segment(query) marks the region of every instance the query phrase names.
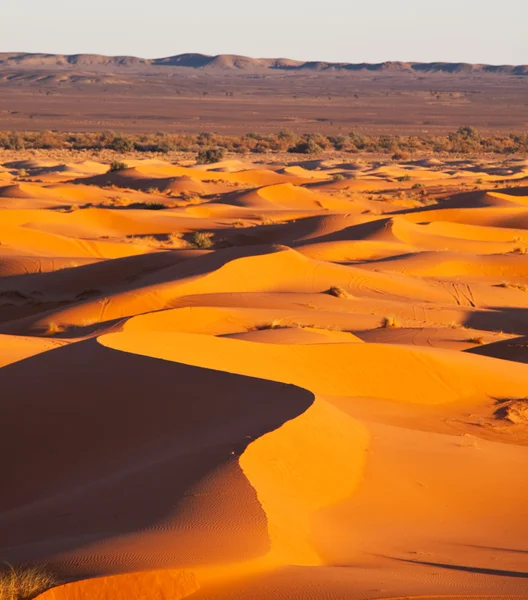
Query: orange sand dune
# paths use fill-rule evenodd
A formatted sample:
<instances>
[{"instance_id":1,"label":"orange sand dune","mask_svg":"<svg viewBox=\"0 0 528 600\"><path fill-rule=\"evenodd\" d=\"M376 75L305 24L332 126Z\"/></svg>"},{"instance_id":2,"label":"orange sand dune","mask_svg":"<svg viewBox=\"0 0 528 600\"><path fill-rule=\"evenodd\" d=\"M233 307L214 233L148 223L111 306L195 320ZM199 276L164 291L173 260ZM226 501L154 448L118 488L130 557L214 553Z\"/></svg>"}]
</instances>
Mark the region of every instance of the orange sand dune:
<instances>
[{"instance_id":1,"label":"orange sand dune","mask_svg":"<svg viewBox=\"0 0 528 600\"><path fill-rule=\"evenodd\" d=\"M100 161L62 162L42 152L29 158L21 154L0 165L0 394L4 474L0 500L0 559L19 569L34 563L50 571L61 584L39 596L44 600L241 600L419 600L526 600L528 519L528 191L521 186L527 165L518 161L412 160L404 162L330 159L266 163L232 159L209 165L126 158L127 169L112 172Z\"/></svg>"}]
</instances>

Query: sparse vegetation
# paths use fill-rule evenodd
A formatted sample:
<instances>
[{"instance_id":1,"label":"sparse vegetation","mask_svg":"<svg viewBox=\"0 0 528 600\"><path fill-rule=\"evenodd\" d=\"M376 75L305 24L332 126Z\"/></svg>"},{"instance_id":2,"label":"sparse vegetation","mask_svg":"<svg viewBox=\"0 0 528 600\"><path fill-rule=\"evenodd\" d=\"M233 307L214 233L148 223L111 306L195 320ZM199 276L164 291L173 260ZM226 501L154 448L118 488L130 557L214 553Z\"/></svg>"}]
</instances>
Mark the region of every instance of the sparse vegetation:
<instances>
[{"instance_id":1,"label":"sparse vegetation","mask_svg":"<svg viewBox=\"0 0 528 600\"><path fill-rule=\"evenodd\" d=\"M468 343L470 343L476 345L482 345L485 343L483 337L481 336L476 336L469 338L465 341Z\"/></svg>"},{"instance_id":2,"label":"sparse vegetation","mask_svg":"<svg viewBox=\"0 0 528 600\"><path fill-rule=\"evenodd\" d=\"M176 247L184 248L188 245L185 241L181 232L172 232L168 234L167 243L169 246Z\"/></svg>"},{"instance_id":3,"label":"sparse vegetation","mask_svg":"<svg viewBox=\"0 0 528 600\"><path fill-rule=\"evenodd\" d=\"M198 164L211 164L219 162L223 160L225 153L224 148L218 147L213 147L211 148L205 148L199 151L196 158Z\"/></svg>"},{"instance_id":4,"label":"sparse vegetation","mask_svg":"<svg viewBox=\"0 0 528 600\"><path fill-rule=\"evenodd\" d=\"M113 161L110 165L109 172L116 172L128 169L128 165L126 163L122 162L115 160L117 161Z\"/></svg>"},{"instance_id":5,"label":"sparse vegetation","mask_svg":"<svg viewBox=\"0 0 528 600\"><path fill-rule=\"evenodd\" d=\"M528 291L528 286L524 284L507 282L503 282L498 284L494 287L506 288L515 289L522 291Z\"/></svg>"},{"instance_id":6,"label":"sparse vegetation","mask_svg":"<svg viewBox=\"0 0 528 600\"><path fill-rule=\"evenodd\" d=\"M42 567L25 566L16 568L5 562L0 571L0 600L32 600L44 592L59 584L52 574Z\"/></svg>"},{"instance_id":7,"label":"sparse vegetation","mask_svg":"<svg viewBox=\"0 0 528 600\"><path fill-rule=\"evenodd\" d=\"M394 316L387 316L383 318L382 323L382 327L385 328L396 328L400 327L400 323L398 319Z\"/></svg>"},{"instance_id":8,"label":"sparse vegetation","mask_svg":"<svg viewBox=\"0 0 528 600\"><path fill-rule=\"evenodd\" d=\"M50 336L62 333L65 331L65 328L61 325L55 322L51 321L50 323L49 321L46 331L46 335Z\"/></svg>"},{"instance_id":9,"label":"sparse vegetation","mask_svg":"<svg viewBox=\"0 0 528 600\"><path fill-rule=\"evenodd\" d=\"M193 233L191 240L193 245L198 248L203 249L210 249L213 245L213 240L212 242L213 234L210 232L197 232L199 231Z\"/></svg>"},{"instance_id":10,"label":"sparse vegetation","mask_svg":"<svg viewBox=\"0 0 528 600\"><path fill-rule=\"evenodd\" d=\"M283 329L317 329L331 331L343 331L340 326L333 324L326 325L312 324L307 324L294 321L288 323L284 323L279 318L271 321L258 324L250 329L256 331L262 330Z\"/></svg>"},{"instance_id":11,"label":"sparse vegetation","mask_svg":"<svg viewBox=\"0 0 528 600\"><path fill-rule=\"evenodd\" d=\"M337 182L345 180L345 176L343 174L339 173L334 173L332 177L333 181Z\"/></svg>"},{"instance_id":12,"label":"sparse vegetation","mask_svg":"<svg viewBox=\"0 0 528 600\"><path fill-rule=\"evenodd\" d=\"M282 323L280 319L276 319L269 322L259 323L261 324L256 324L252 329L257 331L262 330L279 329L288 328L289 326Z\"/></svg>"},{"instance_id":13,"label":"sparse vegetation","mask_svg":"<svg viewBox=\"0 0 528 600\"><path fill-rule=\"evenodd\" d=\"M159 203L142 203L139 205L137 204L129 206L132 208L141 208L147 210L161 210L166 208L165 204Z\"/></svg>"},{"instance_id":14,"label":"sparse vegetation","mask_svg":"<svg viewBox=\"0 0 528 600\"><path fill-rule=\"evenodd\" d=\"M227 136L209 133L202 133L198 135L157 133L149 134L83 133L48 132L0 132L0 148L8 150L52 149L101 151L108 150L122 154L131 152L142 153L194 152L199 162L204 164L222 161L225 152L242 153L269 153L288 152L314 155L324 151L336 151L355 154L359 152L391 155L394 160L407 160L417 154L432 154L443 153L459 155L500 154L519 154L528 152L528 132L514 132L506 134L482 135L472 127L462 127L450 134L441 136L425 135L416 136L384 135L365 135L352 131L348 135L328 136L316 133L298 135L293 132L282 130L276 133L266 134L250 133L240 136Z\"/></svg>"},{"instance_id":15,"label":"sparse vegetation","mask_svg":"<svg viewBox=\"0 0 528 600\"><path fill-rule=\"evenodd\" d=\"M300 141L294 146L288 149L289 152L295 153L316 155L321 153L324 148L311 138L307 140Z\"/></svg>"},{"instance_id":16,"label":"sparse vegetation","mask_svg":"<svg viewBox=\"0 0 528 600\"><path fill-rule=\"evenodd\" d=\"M324 293L326 293L335 297L343 299L350 298L350 296L348 292L343 288L339 286L332 286Z\"/></svg>"},{"instance_id":17,"label":"sparse vegetation","mask_svg":"<svg viewBox=\"0 0 528 600\"><path fill-rule=\"evenodd\" d=\"M513 424L524 424L528 423L528 397L526 398L509 398L497 400L498 407L494 414L495 417L508 421Z\"/></svg>"}]
</instances>

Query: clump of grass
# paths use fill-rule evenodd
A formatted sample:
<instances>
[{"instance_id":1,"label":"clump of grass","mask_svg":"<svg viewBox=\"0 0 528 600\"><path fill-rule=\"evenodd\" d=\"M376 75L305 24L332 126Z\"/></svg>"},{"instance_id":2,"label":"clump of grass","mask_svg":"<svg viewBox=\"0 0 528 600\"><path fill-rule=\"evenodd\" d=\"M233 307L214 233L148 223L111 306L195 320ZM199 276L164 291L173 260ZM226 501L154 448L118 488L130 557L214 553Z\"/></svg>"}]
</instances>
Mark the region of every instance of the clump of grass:
<instances>
[{"instance_id":1,"label":"clump of grass","mask_svg":"<svg viewBox=\"0 0 528 600\"><path fill-rule=\"evenodd\" d=\"M64 326L61 325L51 320L48 324L46 331L46 335L54 335L59 334L64 332L65 330Z\"/></svg>"},{"instance_id":2,"label":"clump of grass","mask_svg":"<svg viewBox=\"0 0 528 600\"><path fill-rule=\"evenodd\" d=\"M160 190L156 187L149 187L144 191L149 194L159 194L160 192Z\"/></svg>"},{"instance_id":3,"label":"clump of grass","mask_svg":"<svg viewBox=\"0 0 528 600\"><path fill-rule=\"evenodd\" d=\"M528 253L528 246L516 246L511 252L511 253L522 254L524 254L523 255Z\"/></svg>"},{"instance_id":4,"label":"clump of grass","mask_svg":"<svg viewBox=\"0 0 528 600\"><path fill-rule=\"evenodd\" d=\"M110 165L109 172L115 172L124 170L128 169L128 165L126 163L119 161L113 161Z\"/></svg>"},{"instance_id":5,"label":"clump of grass","mask_svg":"<svg viewBox=\"0 0 528 600\"><path fill-rule=\"evenodd\" d=\"M189 191L184 190L180 192L179 197L183 200L192 201L196 201L200 199L201 198L201 194L199 192Z\"/></svg>"},{"instance_id":6,"label":"clump of grass","mask_svg":"<svg viewBox=\"0 0 528 600\"><path fill-rule=\"evenodd\" d=\"M165 204L159 203L144 203L141 208L145 209L146 210L161 210L166 208Z\"/></svg>"},{"instance_id":7,"label":"clump of grass","mask_svg":"<svg viewBox=\"0 0 528 600\"><path fill-rule=\"evenodd\" d=\"M339 286L332 286L324 293L326 293L335 297L343 299L350 298L350 296L347 291L343 288Z\"/></svg>"},{"instance_id":8,"label":"clump of grass","mask_svg":"<svg viewBox=\"0 0 528 600\"><path fill-rule=\"evenodd\" d=\"M177 232L173 232L168 234L167 238L166 245L179 248L184 248L188 246L187 242L183 238L183 233Z\"/></svg>"},{"instance_id":9,"label":"clump of grass","mask_svg":"<svg viewBox=\"0 0 528 600\"><path fill-rule=\"evenodd\" d=\"M48 590L58 585L59 583L52 574L42 567L24 566L16 568L8 563L4 563L4 567L0 569L0 600L31 600Z\"/></svg>"},{"instance_id":10,"label":"clump of grass","mask_svg":"<svg viewBox=\"0 0 528 600\"><path fill-rule=\"evenodd\" d=\"M161 242L153 236L149 235L138 235L136 236L132 235L126 237L125 240L126 243L137 244L159 247L161 244Z\"/></svg>"},{"instance_id":11,"label":"clump of grass","mask_svg":"<svg viewBox=\"0 0 528 600\"><path fill-rule=\"evenodd\" d=\"M414 185L413 183L412 189L420 189L424 188L424 185L420 183L415 183Z\"/></svg>"},{"instance_id":12,"label":"clump of grass","mask_svg":"<svg viewBox=\"0 0 528 600\"><path fill-rule=\"evenodd\" d=\"M502 282L496 285L495 287L517 289L524 292L528 291L528 286L524 284L517 283L513 283L506 281L507 282Z\"/></svg>"},{"instance_id":13,"label":"clump of grass","mask_svg":"<svg viewBox=\"0 0 528 600\"><path fill-rule=\"evenodd\" d=\"M244 222L241 220L235 220L233 223L233 227L238 228L244 228L245 226Z\"/></svg>"},{"instance_id":14,"label":"clump of grass","mask_svg":"<svg viewBox=\"0 0 528 600\"><path fill-rule=\"evenodd\" d=\"M112 201L114 206L128 206L132 201L128 198L124 196L117 196L112 199Z\"/></svg>"},{"instance_id":15,"label":"clump of grass","mask_svg":"<svg viewBox=\"0 0 528 600\"><path fill-rule=\"evenodd\" d=\"M401 326L401 325L398 319L394 316L387 316L383 318L382 323L382 327L387 328L397 328Z\"/></svg>"},{"instance_id":16,"label":"clump of grass","mask_svg":"<svg viewBox=\"0 0 528 600\"><path fill-rule=\"evenodd\" d=\"M526 398L509 398L497 400L498 407L494 414L495 417L508 421L513 424L524 424L528 423L528 397Z\"/></svg>"},{"instance_id":17,"label":"clump of grass","mask_svg":"<svg viewBox=\"0 0 528 600\"><path fill-rule=\"evenodd\" d=\"M407 182L412 181L412 179L411 175L405 175L400 177L399 178L398 176L397 181L402 182Z\"/></svg>"},{"instance_id":18,"label":"clump of grass","mask_svg":"<svg viewBox=\"0 0 528 600\"><path fill-rule=\"evenodd\" d=\"M198 232L198 231L193 234L192 238L192 242L195 247L202 249L208 249L212 247L213 243L212 239L213 235L211 232Z\"/></svg>"},{"instance_id":19,"label":"clump of grass","mask_svg":"<svg viewBox=\"0 0 528 600\"><path fill-rule=\"evenodd\" d=\"M257 324L251 329L258 331L262 330L281 329L288 328L288 326L282 323L280 319L274 319L273 321Z\"/></svg>"},{"instance_id":20,"label":"clump of grass","mask_svg":"<svg viewBox=\"0 0 528 600\"><path fill-rule=\"evenodd\" d=\"M482 345L484 344L484 340L482 336L476 336L469 338L465 341L468 343L470 343L476 345Z\"/></svg>"},{"instance_id":21,"label":"clump of grass","mask_svg":"<svg viewBox=\"0 0 528 600\"><path fill-rule=\"evenodd\" d=\"M343 174L339 173L334 173L332 177L333 181L337 182L345 180L345 176Z\"/></svg>"},{"instance_id":22,"label":"clump of grass","mask_svg":"<svg viewBox=\"0 0 528 600\"><path fill-rule=\"evenodd\" d=\"M303 329L309 328L310 329L315 329L333 331L342 331L342 327L338 325L334 324L323 325L315 324L306 324L295 322L290 326Z\"/></svg>"},{"instance_id":23,"label":"clump of grass","mask_svg":"<svg viewBox=\"0 0 528 600\"><path fill-rule=\"evenodd\" d=\"M257 331L264 330L287 329L316 329L332 331L342 331L341 327L335 324L323 325L308 323L301 323L297 321L293 321L289 323L284 323L279 319L275 319L269 322L265 322L256 325L251 329Z\"/></svg>"}]
</instances>

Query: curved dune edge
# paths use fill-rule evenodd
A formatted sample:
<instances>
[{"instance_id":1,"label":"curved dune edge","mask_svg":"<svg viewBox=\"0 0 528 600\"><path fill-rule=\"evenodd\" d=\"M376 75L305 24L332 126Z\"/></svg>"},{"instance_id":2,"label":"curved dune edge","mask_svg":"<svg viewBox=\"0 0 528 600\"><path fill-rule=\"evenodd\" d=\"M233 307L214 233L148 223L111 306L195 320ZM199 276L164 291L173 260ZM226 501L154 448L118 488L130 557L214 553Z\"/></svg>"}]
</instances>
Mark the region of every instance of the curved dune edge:
<instances>
[{"instance_id":1,"label":"curved dune edge","mask_svg":"<svg viewBox=\"0 0 528 600\"><path fill-rule=\"evenodd\" d=\"M527 392L526 367L512 362L496 363L494 359L444 350L377 344L324 344L293 346L284 345L276 346L203 335L155 331L114 333L98 337L99 343L114 349L213 369L297 385L319 395L338 395L384 398L400 402L433 405L473 399L481 400L490 397L521 396Z\"/></svg>"},{"instance_id":2,"label":"curved dune edge","mask_svg":"<svg viewBox=\"0 0 528 600\"><path fill-rule=\"evenodd\" d=\"M183 598L203 586L217 585L222 582L257 574L282 565L319 565L323 563L313 542L310 523L312 515L319 510L340 501L353 494L360 482L364 466L364 457L368 442L367 432L361 424L323 400L317 400L305 412L277 429L254 440L240 456L240 467L255 491L267 518L271 547L267 555L247 561L190 568L112 576L69 584L55 589L41 596L53 600L125 597L130 593L146 593L154 584L163 598ZM340 472L342 476L336 483L335 474Z\"/></svg>"},{"instance_id":3,"label":"curved dune edge","mask_svg":"<svg viewBox=\"0 0 528 600\"><path fill-rule=\"evenodd\" d=\"M241 456L240 464L244 473L253 487L268 519L272 564L323 565L310 539L309 519L312 514L353 494L360 481L364 464L364 453L368 444L368 434L362 425L323 400L317 399L305 413L252 442ZM133 342L141 340L141 348L148 348L149 355L166 360L175 360L174 355L159 343L168 336L161 332L160 339L145 332L136 336L132 333L110 334L98 337L99 343L117 350L137 353L138 349ZM171 346L187 347L182 362L204 367L209 361L201 352L195 354L187 342L192 338L199 343L215 346L215 341L240 344L243 352L247 343L189 334L168 334ZM237 360L237 355L229 352L231 366L220 369L245 375L262 377L240 365L233 367ZM286 382L281 373L266 378ZM272 353L267 355L273 369L277 364ZM343 479L335 480L335 472L344 474ZM149 341L156 345L156 350L151 354ZM257 363L265 357L253 356ZM295 346L300 352L304 346ZM212 347L213 353L219 349Z\"/></svg>"}]
</instances>

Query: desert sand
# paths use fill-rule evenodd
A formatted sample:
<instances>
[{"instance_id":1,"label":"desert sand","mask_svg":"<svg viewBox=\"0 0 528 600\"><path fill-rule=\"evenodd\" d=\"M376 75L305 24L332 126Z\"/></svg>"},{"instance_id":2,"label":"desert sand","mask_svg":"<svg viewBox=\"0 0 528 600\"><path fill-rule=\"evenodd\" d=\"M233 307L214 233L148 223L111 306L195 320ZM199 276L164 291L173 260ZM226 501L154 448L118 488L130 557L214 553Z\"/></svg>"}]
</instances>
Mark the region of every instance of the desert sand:
<instances>
[{"instance_id":1,"label":"desert sand","mask_svg":"<svg viewBox=\"0 0 528 600\"><path fill-rule=\"evenodd\" d=\"M64 584L43 594L41 600L194 599L238 600L527 599L528 587L528 160L371 160L353 156L301 161L229 159L210 166L131 158L115 173L100 159L69 161L41 153L0 156L0 343L3 483L0 495L0 558L14 565L45 564Z\"/></svg>"}]
</instances>

